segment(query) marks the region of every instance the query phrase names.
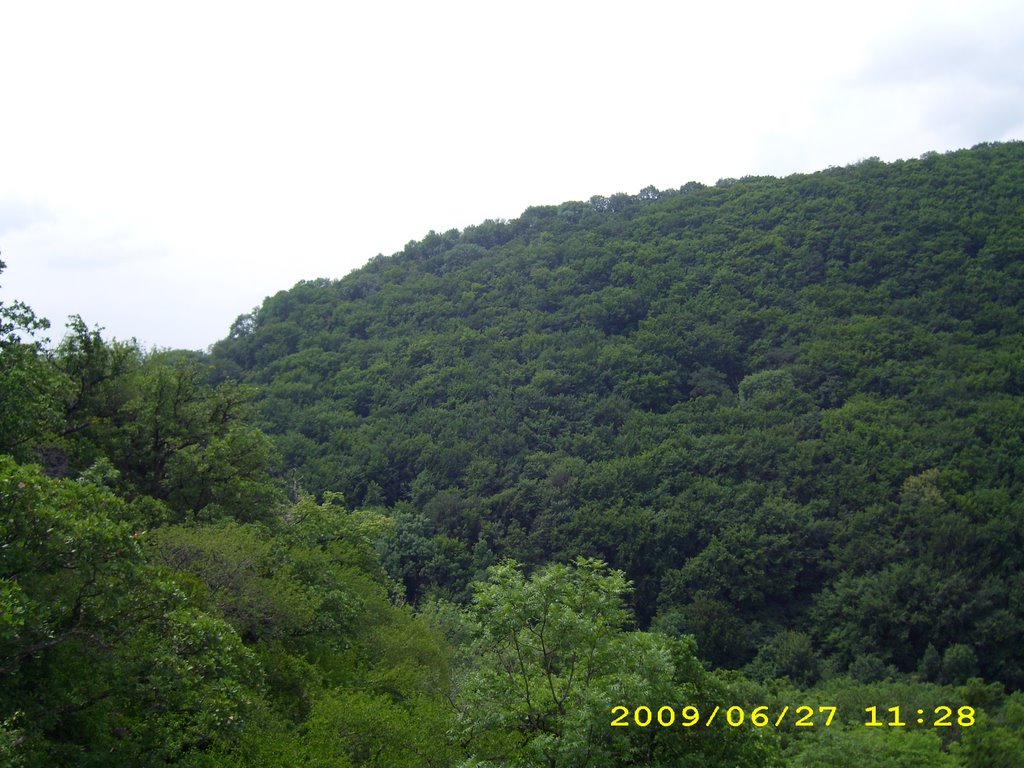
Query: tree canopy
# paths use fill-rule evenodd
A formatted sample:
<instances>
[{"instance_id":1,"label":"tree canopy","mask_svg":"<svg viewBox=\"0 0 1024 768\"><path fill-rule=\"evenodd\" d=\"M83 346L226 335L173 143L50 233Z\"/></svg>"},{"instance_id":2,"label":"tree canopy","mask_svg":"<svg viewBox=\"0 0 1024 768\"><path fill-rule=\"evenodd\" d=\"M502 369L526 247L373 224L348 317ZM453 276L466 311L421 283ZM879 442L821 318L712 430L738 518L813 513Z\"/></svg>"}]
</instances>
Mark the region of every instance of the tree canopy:
<instances>
[{"instance_id":1,"label":"tree canopy","mask_svg":"<svg viewBox=\"0 0 1024 768\"><path fill-rule=\"evenodd\" d=\"M268 298L207 353L140 349L74 317L54 344L47 322L19 301L0 303L0 763L25 768L60 766L371 766L444 768L841 765L998 767L1024 765L1024 404L1024 143L1006 143L889 164L874 159L805 176L736 179L528 208L519 218L434 233L339 280L308 280Z\"/></svg>"},{"instance_id":2,"label":"tree canopy","mask_svg":"<svg viewBox=\"0 0 1024 768\"><path fill-rule=\"evenodd\" d=\"M259 387L259 422L282 452L283 468L310 492L341 491L351 502L388 507L398 529L384 559L413 602L430 593L468 601L468 583L506 556L533 565L585 556L604 559L635 583L630 603L643 627L654 623L697 636L701 657L716 666L741 667L799 635L818 671L845 671L867 653L901 673L917 672L927 652L972 654L976 674L1024 686L1024 620L1020 609L1024 399L1024 144L1007 143L886 164L876 160L783 179L754 177L530 208L519 217L430 235L339 280L308 281L270 297L212 350L220 373Z\"/></svg>"}]
</instances>

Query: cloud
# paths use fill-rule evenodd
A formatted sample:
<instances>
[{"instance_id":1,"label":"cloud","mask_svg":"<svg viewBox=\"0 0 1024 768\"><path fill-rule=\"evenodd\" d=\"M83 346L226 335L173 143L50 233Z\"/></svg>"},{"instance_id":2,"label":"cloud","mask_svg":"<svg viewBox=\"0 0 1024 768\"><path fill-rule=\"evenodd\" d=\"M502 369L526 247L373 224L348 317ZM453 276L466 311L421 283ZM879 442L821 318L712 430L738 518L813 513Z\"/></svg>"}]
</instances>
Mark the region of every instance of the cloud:
<instances>
[{"instance_id":1,"label":"cloud","mask_svg":"<svg viewBox=\"0 0 1024 768\"><path fill-rule=\"evenodd\" d=\"M154 243L149 243L129 233L99 226L97 222L31 205L20 206L14 205L7 208L0 206L0 233L3 237L4 250L10 261L30 260L35 270L100 271L150 263L166 256L166 249Z\"/></svg>"},{"instance_id":2,"label":"cloud","mask_svg":"<svg viewBox=\"0 0 1024 768\"><path fill-rule=\"evenodd\" d=\"M866 63L849 84L855 97L864 102L874 99L902 105L901 112L914 118L925 135L944 136L946 141L976 143L979 135L993 141L1019 137L1024 124L1024 68L1020 54L1024 47L1024 7L982 5L967 17L956 15L923 15L919 23L897 35L885 37L875 45Z\"/></svg>"},{"instance_id":3,"label":"cloud","mask_svg":"<svg viewBox=\"0 0 1024 768\"><path fill-rule=\"evenodd\" d=\"M817 65L832 72L798 91L785 92L779 97L792 99L754 139L750 172L785 173L795 171L809 172L832 165L844 165L872 155L887 160L916 157L927 151L948 151L984 142L1024 138L1024 66L1018 52L1024 49L1024 7L979 2L969 7L938 3L910 8L899 3L885 13L886 28L860 30L867 35L858 46L852 46Z\"/></svg>"},{"instance_id":4,"label":"cloud","mask_svg":"<svg viewBox=\"0 0 1024 768\"><path fill-rule=\"evenodd\" d=\"M128 233L98 226L97 222L33 205L0 205L0 246L6 266L2 286L5 298L22 300L59 328L70 313L80 314L89 323L118 329L118 337L127 336L122 329L145 326L144 318L160 300L166 284L159 276L170 256L163 246Z\"/></svg>"},{"instance_id":5,"label":"cloud","mask_svg":"<svg viewBox=\"0 0 1024 768\"><path fill-rule=\"evenodd\" d=\"M10 234L28 229L36 224L51 220L53 215L45 206L32 202L12 199L10 200L0 200L0 238L5 238ZM4 240L0 240L1 246Z\"/></svg>"},{"instance_id":6,"label":"cloud","mask_svg":"<svg viewBox=\"0 0 1024 768\"><path fill-rule=\"evenodd\" d=\"M377 252L389 253L426 233L517 215L527 206L731 176L808 172L870 156L893 159L1022 136L1024 12L1004 3L868 0L853 6L802 2L717 4L581 2L519 4L512 13L500 5L443 1L433 5L299 6L283 15L263 8L188 3L163 13L136 3L69 4L60 15L26 2L5 19L13 33L0 51L0 68L25 74L3 86L9 120L0 154L0 200L42 200L42 205L0 203L0 249L9 266L2 287L54 319L78 311L89 322L164 344L200 347L223 335L236 315L299 279L342 276Z\"/></svg>"}]
</instances>

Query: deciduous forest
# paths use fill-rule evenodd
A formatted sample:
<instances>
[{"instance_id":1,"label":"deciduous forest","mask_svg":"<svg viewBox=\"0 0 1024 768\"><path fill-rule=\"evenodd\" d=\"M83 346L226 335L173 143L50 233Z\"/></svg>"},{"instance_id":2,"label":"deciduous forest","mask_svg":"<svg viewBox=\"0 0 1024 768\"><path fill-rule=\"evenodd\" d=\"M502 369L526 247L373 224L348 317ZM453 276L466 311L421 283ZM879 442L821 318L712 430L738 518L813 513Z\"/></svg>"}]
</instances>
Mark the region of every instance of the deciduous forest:
<instances>
[{"instance_id":1,"label":"deciduous forest","mask_svg":"<svg viewBox=\"0 0 1024 768\"><path fill-rule=\"evenodd\" d=\"M750 766L889 767L1016 768L1024 761L1024 144L1017 141L889 163L875 159L790 178L751 177L529 208L517 217L429 235L342 278L305 281L264 300L206 352L143 349L74 317L59 331L19 301L0 303L0 764L26 768L63 766L565 768Z\"/></svg>"}]
</instances>

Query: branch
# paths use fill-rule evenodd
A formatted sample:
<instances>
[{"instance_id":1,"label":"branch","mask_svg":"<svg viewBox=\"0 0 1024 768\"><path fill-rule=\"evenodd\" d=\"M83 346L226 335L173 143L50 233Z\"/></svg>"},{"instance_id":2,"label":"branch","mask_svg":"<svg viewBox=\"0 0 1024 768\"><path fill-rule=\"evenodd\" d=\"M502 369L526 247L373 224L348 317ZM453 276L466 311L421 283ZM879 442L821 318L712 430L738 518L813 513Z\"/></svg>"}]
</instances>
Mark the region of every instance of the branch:
<instances>
[{"instance_id":1,"label":"branch","mask_svg":"<svg viewBox=\"0 0 1024 768\"><path fill-rule=\"evenodd\" d=\"M0 668L0 675L9 674L16 670L20 661L33 656L38 653L61 644L74 637L82 637L92 641L106 650L110 650L110 646L100 637L89 631L74 628L56 637L35 643L16 654L10 662Z\"/></svg>"}]
</instances>

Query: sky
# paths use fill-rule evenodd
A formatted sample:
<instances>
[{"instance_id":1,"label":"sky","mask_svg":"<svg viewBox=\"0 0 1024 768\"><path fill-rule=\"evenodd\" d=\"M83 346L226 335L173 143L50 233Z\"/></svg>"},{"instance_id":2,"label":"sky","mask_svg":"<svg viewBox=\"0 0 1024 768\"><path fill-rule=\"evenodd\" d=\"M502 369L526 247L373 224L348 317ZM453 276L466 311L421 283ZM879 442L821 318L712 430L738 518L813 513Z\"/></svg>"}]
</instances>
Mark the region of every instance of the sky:
<instances>
[{"instance_id":1,"label":"sky","mask_svg":"<svg viewBox=\"0 0 1024 768\"><path fill-rule=\"evenodd\" d=\"M888 161L1024 137L1024 3L1015 1L703 2L532 0L325 2L60 2L0 2L0 258L0 301L22 300L51 321L50 339L59 341L69 314L105 329L104 338L137 339L144 347L204 349L227 334L233 319L302 279L341 278L379 253L390 254L429 233L518 216L526 207L725 178L810 172L875 156Z\"/></svg>"}]
</instances>

